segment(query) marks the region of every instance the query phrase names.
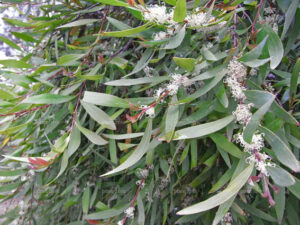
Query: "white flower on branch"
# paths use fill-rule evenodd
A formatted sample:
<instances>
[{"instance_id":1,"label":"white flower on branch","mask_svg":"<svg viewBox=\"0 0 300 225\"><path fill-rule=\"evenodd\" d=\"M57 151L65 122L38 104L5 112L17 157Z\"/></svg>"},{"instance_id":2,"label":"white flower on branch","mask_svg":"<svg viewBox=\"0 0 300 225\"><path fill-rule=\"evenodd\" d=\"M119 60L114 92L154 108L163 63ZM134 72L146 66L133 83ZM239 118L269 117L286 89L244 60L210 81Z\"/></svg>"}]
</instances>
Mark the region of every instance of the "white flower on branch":
<instances>
[{"instance_id":1,"label":"white flower on branch","mask_svg":"<svg viewBox=\"0 0 300 225\"><path fill-rule=\"evenodd\" d=\"M267 167L273 167L277 165L271 162L271 157L264 153L260 153L258 152L255 154L253 154L246 159L246 162L249 163L255 163L256 170L260 171L262 173L266 176L269 176L269 174L267 170Z\"/></svg>"},{"instance_id":2,"label":"white flower on branch","mask_svg":"<svg viewBox=\"0 0 300 225\"><path fill-rule=\"evenodd\" d=\"M236 78L237 81L239 82L243 82L245 79L247 75L247 69L243 64L238 61L236 57L234 57L229 63L228 67L227 68L229 72L229 76Z\"/></svg>"},{"instance_id":3,"label":"white flower on branch","mask_svg":"<svg viewBox=\"0 0 300 225\"><path fill-rule=\"evenodd\" d=\"M244 92L246 89L246 88L242 86L242 84L237 81L237 79L230 76L224 79L224 81L230 87L232 96L236 99L238 100L242 100L246 99Z\"/></svg>"},{"instance_id":4,"label":"white flower on branch","mask_svg":"<svg viewBox=\"0 0 300 225\"><path fill-rule=\"evenodd\" d=\"M240 133L236 135L236 142L240 143L241 146L245 148L244 149L245 152L249 152L251 155L254 151L255 150L260 151L264 146L264 140L263 138L264 134L260 133L254 133L252 139L251 143L250 144L246 142L243 138L243 133Z\"/></svg>"},{"instance_id":5,"label":"white flower on branch","mask_svg":"<svg viewBox=\"0 0 300 225\"><path fill-rule=\"evenodd\" d=\"M127 217L132 218L134 218L134 214L135 208L134 207L130 207L128 208L123 212L125 213Z\"/></svg>"},{"instance_id":6,"label":"white flower on branch","mask_svg":"<svg viewBox=\"0 0 300 225\"><path fill-rule=\"evenodd\" d=\"M238 104L238 105L236 109L233 113L233 114L236 118L237 121L241 124L247 124L251 118L252 114L250 110L253 105L252 103L248 104Z\"/></svg>"},{"instance_id":7,"label":"white flower on branch","mask_svg":"<svg viewBox=\"0 0 300 225\"><path fill-rule=\"evenodd\" d=\"M159 24L174 24L177 22L173 21L173 17L174 11L172 10L169 11L171 12L167 12L167 10L166 6L153 5L153 6L147 8L143 13L144 18L145 20Z\"/></svg>"}]
</instances>

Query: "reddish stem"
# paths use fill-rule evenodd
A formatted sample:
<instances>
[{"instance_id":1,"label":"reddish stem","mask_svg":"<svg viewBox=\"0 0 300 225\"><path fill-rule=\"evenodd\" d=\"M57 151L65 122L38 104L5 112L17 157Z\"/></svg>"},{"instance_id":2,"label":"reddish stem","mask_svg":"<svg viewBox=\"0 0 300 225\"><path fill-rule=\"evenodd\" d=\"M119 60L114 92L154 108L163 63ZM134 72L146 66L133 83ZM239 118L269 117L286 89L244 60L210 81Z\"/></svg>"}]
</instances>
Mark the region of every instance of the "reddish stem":
<instances>
[{"instance_id":1,"label":"reddish stem","mask_svg":"<svg viewBox=\"0 0 300 225\"><path fill-rule=\"evenodd\" d=\"M27 114L34 111L44 108L48 107L49 106L51 105L49 104L41 106L38 107L35 107L31 109L27 110L23 110L18 112L3 114L0 114L0 117L5 116L14 115L18 116L22 115L23 116L22 114Z\"/></svg>"},{"instance_id":2,"label":"reddish stem","mask_svg":"<svg viewBox=\"0 0 300 225\"><path fill-rule=\"evenodd\" d=\"M258 6L258 9L254 20L252 24L251 34L252 33L253 35L254 31L256 22L258 18L259 13L264 1L265 0L261 0Z\"/></svg>"},{"instance_id":3,"label":"reddish stem","mask_svg":"<svg viewBox=\"0 0 300 225\"><path fill-rule=\"evenodd\" d=\"M146 177L143 177L135 194L134 198L132 200L130 207L133 207L137 197L141 189L143 184L145 181ZM125 225L126 221L128 216L126 214L123 220L123 223L121 224ZM148 165L146 169L147 169L148 171L149 167Z\"/></svg>"},{"instance_id":4,"label":"reddish stem","mask_svg":"<svg viewBox=\"0 0 300 225\"><path fill-rule=\"evenodd\" d=\"M72 132L75 122L78 109L81 96L86 83L86 82L85 80L82 84L80 91L78 95L78 97L76 105L74 112L72 121L70 129L69 128L70 133Z\"/></svg>"}]
</instances>

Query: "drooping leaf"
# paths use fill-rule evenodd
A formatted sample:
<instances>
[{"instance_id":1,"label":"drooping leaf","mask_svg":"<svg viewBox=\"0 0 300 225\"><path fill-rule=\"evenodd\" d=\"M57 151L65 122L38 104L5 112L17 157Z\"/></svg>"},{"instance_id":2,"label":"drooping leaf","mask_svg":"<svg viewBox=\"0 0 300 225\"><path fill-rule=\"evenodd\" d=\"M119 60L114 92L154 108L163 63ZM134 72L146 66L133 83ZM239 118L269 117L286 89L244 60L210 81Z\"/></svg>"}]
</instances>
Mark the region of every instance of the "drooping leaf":
<instances>
[{"instance_id":1,"label":"drooping leaf","mask_svg":"<svg viewBox=\"0 0 300 225\"><path fill-rule=\"evenodd\" d=\"M37 95L26 98L23 102L23 103L38 104L59 104L63 103L68 102L75 98L77 96L66 96L55 94L39 94L41 95Z\"/></svg>"},{"instance_id":2,"label":"drooping leaf","mask_svg":"<svg viewBox=\"0 0 300 225\"><path fill-rule=\"evenodd\" d=\"M252 163L245 169L234 179L230 182L228 186L223 191L204 201L188 207L180 211L176 214L181 215L188 215L197 213L211 209L227 201L237 194L240 189L242 188L249 178L253 170L254 164Z\"/></svg>"},{"instance_id":3,"label":"drooping leaf","mask_svg":"<svg viewBox=\"0 0 300 225\"><path fill-rule=\"evenodd\" d=\"M215 132L222 129L223 128L233 121L234 117L232 116L227 116L227 117L211 122L210 122L195 126L193 126L179 130L175 132L173 140L180 140L185 139L198 138ZM160 140L165 140L165 137L161 137Z\"/></svg>"},{"instance_id":4,"label":"drooping leaf","mask_svg":"<svg viewBox=\"0 0 300 225\"><path fill-rule=\"evenodd\" d=\"M82 101L85 102L97 105L105 106L109 107L128 108L129 108L129 103L125 100L115 96L103 93L99 93L95 92L85 91L84 94Z\"/></svg>"},{"instance_id":5,"label":"drooping leaf","mask_svg":"<svg viewBox=\"0 0 300 225\"><path fill-rule=\"evenodd\" d=\"M79 124L77 122L75 123L78 129L93 143L97 145L104 145L108 143L108 141L107 141L100 136L98 135L94 132L87 129L83 127Z\"/></svg>"},{"instance_id":6,"label":"drooping leaf","mask_svg":"<svg viewBox=\"0 0 300 225\"><path fill-rule=\"evenodd\" d=\"M290 174L285 170L279 167L267 167L267 170L272 178L276 184L283 187L290 186L294 184L295 184L295 180L291 174Z\"/></svg>"},{"instance_id":7,"label":"drooping leaf","mask_svg":"<svg viewBox=\"0 0 300 225\"><path fill-rule=\"evenodd\" d=\"M298 172L300 171L300 167L299 162L296 158L295 156L288 146L274 133L270 130L262 126L260 126L259 129L261 132L265 134L265 137L268 142L272 147L272 149L274 152L278 160L283 164L288 167L292 170L296 172Z\"/></svg>"},{"instance_id":8,"label":"drooping leaf","mask_svg":"<svg viewBox=\"0 0 300 225\"><path fill-rule=\"evenodd\" d=\"M126 169L132 166L136 163L141 159L148 149L150 141L152 128L152 119L149 119L147 127L145 131L145 133L140 143L136 149L134 151L128 158L127 160L120 165L114 169L102 175L101 176L101 177L106 176L117 173Z\"/></svg>"}]
</instances>

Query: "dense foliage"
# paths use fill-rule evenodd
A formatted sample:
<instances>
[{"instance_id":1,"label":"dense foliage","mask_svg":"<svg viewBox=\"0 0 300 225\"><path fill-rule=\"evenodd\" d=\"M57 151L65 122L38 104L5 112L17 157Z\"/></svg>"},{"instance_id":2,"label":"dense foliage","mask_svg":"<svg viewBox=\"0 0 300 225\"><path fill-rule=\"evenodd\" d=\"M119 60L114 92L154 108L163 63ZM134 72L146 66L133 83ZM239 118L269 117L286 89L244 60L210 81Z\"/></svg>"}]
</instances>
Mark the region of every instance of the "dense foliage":
<instances>
[{"instance_id":1,"label":"dense foliage","mask_svg":"<svg viewBox=\"0 0 300 225\"><path fill-rule=\"evenodd\" d=\"M13 37L19 39L19 44L14 43L8 33L0 36L1 41L18 51L19 60L0 60L0 75L10 82L0 84L0 132L1 136L0 197L2 202L17 201L16 206L7 210L2 224L68 224L73 225L96 224L239 224L299 224L300 171L299 156L300 143L298 78L300 69L299 46L300 9L298 0L266 0L206 1L166 0L162 1L124 0L92 0L40 1L13 0L1 2L3 8L39 7L40 14L24 13L22 19L4 18L5 22L13 28Z\"/></svg>"}]
</instances>

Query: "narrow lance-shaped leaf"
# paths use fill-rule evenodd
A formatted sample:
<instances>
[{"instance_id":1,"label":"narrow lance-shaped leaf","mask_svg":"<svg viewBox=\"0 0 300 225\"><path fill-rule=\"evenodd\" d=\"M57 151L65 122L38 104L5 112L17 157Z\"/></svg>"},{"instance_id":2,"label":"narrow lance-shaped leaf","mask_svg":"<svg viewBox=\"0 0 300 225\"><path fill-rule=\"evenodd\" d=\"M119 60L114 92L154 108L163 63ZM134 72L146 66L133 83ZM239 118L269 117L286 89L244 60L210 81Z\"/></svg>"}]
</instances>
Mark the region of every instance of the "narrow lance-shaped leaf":
<instances>
[{"instance_id":1,"label":"narrow lance-shaped leaf","mask_svg":"<svg viewBox=\"0 0 300 225\"><path fill-rule=\"evenodd\" d=\"M299 162L287 145L274 133L270 130L262 126L260 126L259 129L263 134L264 132L265 137L268 142L272 147L272 149L274 152L278 160L283 164L291 169L296 172L298 172L300 171L300 167Z\"/></svg>"},{"instance_id":2,"label":"narrow lance-shaped leaf","mask_svg":"<svg viewBox=\"0 0 300 225\"><path fill-rule=\"evenodd\" d=\"M93 143L97 145L104 145L108 143L108 141L107 141L100 136L98 135L94 132L87 129L83 127L79 124L77 122L75 123L79 130Z\"/></svg>"},{"instance_id":3,"label":"narrow lance-shaped leaf","mask_svg":"<svg viewBox=\"0 0 300 225\"><path fill-rule=\"evenodd\" d=\"M97 105L105 106L109 107L128 108L129 108L129 104L128 101L125 100L115 96L109 94L93 92L85 91L84 94L82 101L85 102Z\"/></svg>"},{"instance_id":4,"label":"narrow lance-shaped leaf","mask_svg":"<svg viewBox=\"0 0 300 225\"><path fill-rule=\"evenodd\" d=\"M185 19L186 15L186 0L177 0L176 3L175 9L174 12L174 18L173 16L174 21L178 22L182 22Z\"/></svg>"},{"instance_id":5,"label":"narrow lance-shaped leaf","mask_svg":"<svg viewBox=\"0 0 300 225\"><path fill-rule=\"evenodd\" d=\"M177 97L175 94L172 98L171 103L168 108L166 116L165 133L166 141L169 142L170 142L174 134L174 132L176 125L178 121L179 115L179 106L177 105L172 105L172 103L177 102Z\"/></svg>"},{"instance_id":6,"label":"narrow lance-shaped leaf","mask_svg":"<svg viewBox=\"0 0 300 225\"><path fill-rule=\"evenodd\" d=\"M22 103L39 104L58 104L68 102L75 98L77 96L66 96L55 94L39 94L41 95L37 95L26 98Z\"/></svg>"},{"instance_id":7,"label":"narrow lance-shaped leaf","mask_svg":"<svg viewBox=\"0 0 300 225\"><path fill-rule=\"evenodd\" d=\"M266 97L264 98L267 99L266 103L256 111L254 115L253 114L245 129L243 133L243 138L246 142L251 143L253 135L260 123L261 118L263 117L266 112L268 112L269 109L275 98L276 97L272 94L268 92L265 92Z\"/></svg>"},{"instance_id":8,"label":"narrow lance-shaped leaf","mask_svg":"<svg viewBox=\"0 0 300 225\"><path fill-rule=\"evenodd\" d=\"M57 27L58 28L64 28L73 27L80 26L93 23L99 21L98 19L79 19L81 20L74 21L64 25Z\"/></svg>"},{"instance_id":9,"label":"narrow lance-shaped leaf","mask_svg":"<svg viewBox=\"0 0 300 225\"><path fill-rule=\"evenodd\" d=\"M300 58L298 58L295 65L293 69L290 85L290 98L291 102L292 100L296 94L297 92L297 87L298 79L300 71Z\"/></svg>"},{"instance_id":10,"label":"narrow lance-shaped leaf","mask_svg":"<svg viewBox=\"0 0 300 225\"><path fill-rule=\"evenodd\" d=\"M143 25L138 27L133 28L126 30L119 31L105 32L100 34L94 35L97 36L101 36L118 37L129 37L135 34L142 32L151 28L151 27L150 23L147 23Z\"/></svg>"},{"instance_id":11,"label":"narrow lance-shaped leaf","mask_svg":"<svg viewBox=\"0 0 300 225\"><path fill-rule=\"evenodd\" d=\"M231 115L224 118L211 122L195 126L193 126L179 130L175 132L173 140L180 140L185 139L198 138L215 132L222 129L223 128L233 121L234 117L234 116ZM165 140L165 137L161 137L160 140Z\"/></svg>"},{"instance_id":12,"label":"narrow lance-shaped leaf","mask_svg":"<svg viewBox=\"0 0 300 225\"><path fill-rule=\"evenodd\" d=\"M261 54L264 47L268 38L268 36L266 36L256 47L249 52L248 52L242 56L239 60L243 62L252 61L250 60L258 59L258 58Z\"/></svg>"},{"instance_id":13,"label":"narrow lance-shaped leaf","mask_svg":"<svg viewBox=\"0 0 300 225\"><path fill-rule=\"evenodd\" d=\"M92 104L84 102L81 102L81 104L84 108L89 114L92 118L100 124L103 125L108 128L114 130L116 129L116 127L113 121L104 111Z\"/></svg>"},{"instance_id":14,"label":"narrow lance-shaped leaf","mask_svg":"<svg viewBox=\"0 0 300 225\"><path fill-rule=\"evenodd\" d=\"M148 149L150 140L151 139L152 123L152 119L149 119L147 127L145 131L145 133L139 145L138 146L129 157L127 160L120 165L114 169L102 175L101 176L101 177L117 173L118 172L122 171L132 166L136 163L141 159Z\"/></svg>"},{"instance_id":15,"label":"narrow lance-shaped leaf","mask_svg":"<svg viewBox=\"0 0 300 225\"><path fill-rule=\"evenodd\" d=\"M253 162L245 169L234 179L229 183L228 187L223 190L223 191L204 201L191 206L186 208L182 210L177 213L179 215L188 215L197 213L211 209L219 205L220 205L230 199L237 194L240 189L242 188L249 178L253 170L254 166Z\"/></svg>"}]
</instances>

